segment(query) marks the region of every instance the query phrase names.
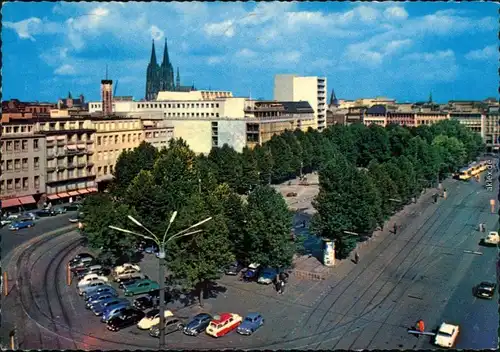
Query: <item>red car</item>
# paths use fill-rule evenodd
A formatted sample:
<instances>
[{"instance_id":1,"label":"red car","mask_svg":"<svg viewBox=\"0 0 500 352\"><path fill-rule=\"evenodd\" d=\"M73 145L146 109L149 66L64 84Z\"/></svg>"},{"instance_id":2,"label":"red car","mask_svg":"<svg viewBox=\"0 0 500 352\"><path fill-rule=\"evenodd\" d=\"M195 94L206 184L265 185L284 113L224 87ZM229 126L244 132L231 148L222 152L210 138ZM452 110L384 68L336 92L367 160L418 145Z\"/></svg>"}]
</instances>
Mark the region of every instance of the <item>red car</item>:
<instances>
[{"instance_id":1,"label":"red car","mask_svg":"<svg viewBox=\"0 0 500 352\"><path fill-rule=\"evenodd\" d=\"M237 329L242 322L242 318L240 315L232 313L221 313L220 316L215 316L206 329L206 333L209 335L217 338L225 335L233 330Z\"/></svg>"}]
</instances>

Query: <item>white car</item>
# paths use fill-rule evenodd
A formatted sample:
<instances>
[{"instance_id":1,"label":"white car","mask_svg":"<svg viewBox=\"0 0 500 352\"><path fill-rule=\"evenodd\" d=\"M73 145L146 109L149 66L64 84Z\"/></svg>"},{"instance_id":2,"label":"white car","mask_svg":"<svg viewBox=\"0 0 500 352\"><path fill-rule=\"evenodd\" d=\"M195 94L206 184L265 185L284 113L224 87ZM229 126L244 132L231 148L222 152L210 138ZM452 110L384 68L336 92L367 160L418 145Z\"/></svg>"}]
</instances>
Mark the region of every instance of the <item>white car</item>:
<instances>
[{"instance_id":1,"label":"white car","mask_svg":"<svg viewBox=\"0 0 500 352\"><path fill-rule=\"evenodd\" d=\"M123 265L115 267L114 270L115 275L118 275L124 272L125 270L130 269L137 271L141 271L141 268L137 265L129 263L128 263L123 264Z\"/></svg>"},{"instance_id":2,"label":"white car","mask_svg":"<svg viewBox=\"0 0 500 352\"><path fill-rule=\"evenodd\" d=\"M98 274L89 274L81 280L79 282L77 286L78 288L83 287L93 282L100 281L106 282L110 281L106 277L97 275Z\"/></svg>"},{"instance_id":3,"label":"white car","mask_svg":"<svg viewBox=\"0 0 500 352\"><path fill-rule=\"evenodd\" d=\"M138 328L143 330L147 330L156 325L160 323L160 313L159 309L154 309L150 311L149 311L143 319L141 319L137 325ZM165 310L164 315L165 318L172 317L173 313L169 310Z\"/></svg>"},{"instance_id":4,"label":"white car","mask_svg":"<svg viewBox=\"0 0 500 352\"><path fill-rule=\"evenodd\" d=\"M86 295L89 292L100 287L108 286L108 283L101 280L96 280L98 281L93 281L83 286L79 287L78 288L78 292L80 296Z\"/></svg>"},{"instance_id":5,"label":"white car","mask_svg":"<svg viewBox=\"0 0 500 352\"><path fill-rule=\"evenodd\" d=\"M454 344L459 333L459 326L446 323L443 322L439 328L437 333L435 337L435 344L440 347L451 348Z\"/></svg>"}]
</instances>

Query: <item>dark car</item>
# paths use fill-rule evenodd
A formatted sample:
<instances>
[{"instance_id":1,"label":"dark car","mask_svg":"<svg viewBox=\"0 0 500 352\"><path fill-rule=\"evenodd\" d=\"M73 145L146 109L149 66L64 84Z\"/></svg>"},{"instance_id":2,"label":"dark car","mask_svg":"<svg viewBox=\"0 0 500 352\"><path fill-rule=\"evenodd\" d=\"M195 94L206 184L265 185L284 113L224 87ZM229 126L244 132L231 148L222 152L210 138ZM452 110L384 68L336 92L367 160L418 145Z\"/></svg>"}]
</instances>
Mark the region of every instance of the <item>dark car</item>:
<instances>
[{"instance_id":1,"label":"dark car","mask_svg":"<svg viewBox=\"0 0 500 352\"><path fill-rule=\"evenodd\" d=\"M165 335L181 330L185 327L183 323L179 318L175 317L170 317L165 320ZM150 328L149 334L150 336L158 338L160 334L159 324L154 326Z\"/></svg>"},{"instance_id":2,"label":"dark car","mask_svg":"<svg viewBox=\"0 0 500 352\"><path fill-rule=\"evenodd\" d=\"M86 258L90 258L94 259L94 256L88 253L80 253L74 257L70 262L71 264L71 262L75 263L80 261L81 259Z\"/></svg>"},{"instance_id":3,"label":"dark car","mask_svg":"<svg viewBox=\"0 0 500 352\"><path fill-rule=\"evenodd\" d=\"M492 299L497 285L495 283L489 282L481 282L480 284L476 286L475 291L475 296L479 298Z\"/></svg>"},{"instance_id":4,"label":"dark car","mask_svg":"<svg viewBox=\"0 0 500 352\"><path fill-rule=\"evenodd\" d=\"M117 331L124 328L132 326L138 323L142 319L143 319L146 313L134 308L129 309L131 310L126 310L120 315L112 318L107 322L107 326L108 330L113 331Z\"/></svg>"},{"instance_id":5,"label":"dark car","mask_svg":"<svg viewBox=\"0 0 500 352\"><path fill-rule=\"evenodd\" d=\"M159 306L159 290L155 290L153 291L147 295L136 298L133 302L134 307L138 308L139 309L144 310L152 308ZM171 302L173 297L171 293L167 291L166 290L164 295L165 303L166 304L170 302Z\"/></svg>"},{"instance_id":6,"label":"dark car","mask_svg":"<svg viewBox=\"0 0 500 352\"><path fill-rule=\"evenodd\" d=\"M248 282L257 280L260 272L260 265L258 264L252 263L254 264L250 264L242 274L242 278L243 280Z\"/></svg>"},{"instance_id":7,"label":"dark car","mask_svg":"<svg viewBox=\"0 0 500 352\"><path fill-rule=\"evenodd\" d=\"M137 282L144 279L144 277L142 273L137 273L137 275L135 276L133 275L125 279L119 280L119 288L124 289L126 285L131 285Z\"/></svg>"},{"instance_id":8,"label":"dark car","mask_svg":"<svg viewBox=\"0 0 500 352\"><path fill-rule=\"evenodd\" d=\"M200 333L204 332L210 323L210 321L214 318L209 314L205 313L201 313L192 318L194 319L192 319L189 323L187 323L183 330L184 334L192 336L196 336Z\"/></svg>"},{"instance_id":9,"label":"dark car","mask_svg":"<svg viewBox=\"0 0 500 352\"><path fill-rule=\"evenodd\" d=\"M68 205L63 207L66 211L78 211L80 207L79 205Z\"/></svg>"},{"instance_id":10,"label":"dark car","mask_svg":"<svg viewBox=\"0 0 500 352\"><path fill-rule=\"evenodd\" d=\"M243 265L242 265L238 262L234 262L226 269L225 274L228 275L234 276L238 275L241 270L243 269Z\"/></svg>"},{"instance_id":11,"label":"dark car","mask_svg":"<svg viewBox=\"0 0 500 352\"><path fill-rule=\"evenodd\" d=\"M36 216L41 217L50 217L56 215L56 214L53 210L49 209L43 209L36 212L35 213Z\"/></svg>"}]
</instances>

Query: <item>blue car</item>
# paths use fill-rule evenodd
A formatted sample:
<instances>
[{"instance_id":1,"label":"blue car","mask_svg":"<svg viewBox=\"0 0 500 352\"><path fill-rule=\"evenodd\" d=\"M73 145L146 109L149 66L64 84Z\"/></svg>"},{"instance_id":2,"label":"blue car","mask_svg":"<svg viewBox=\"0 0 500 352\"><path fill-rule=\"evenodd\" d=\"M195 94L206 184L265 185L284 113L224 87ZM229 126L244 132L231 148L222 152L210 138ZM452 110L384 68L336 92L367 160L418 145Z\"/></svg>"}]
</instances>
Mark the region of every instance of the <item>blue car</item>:
<instances>
[{"instance_id":1,"label":"blue car","mask_svg":"<svg viewBox=\"0 0 500 352\"><path fill-rule=\"evenodd\" d=\"M118 296L116 292L110 292L112 291L109 292L99 293L91 296L87 301L86 304L86 309L90 309L92 306L97 304L98 303L107 299L114 298Z\"/></svg>"},{"instance_id":2,"label":"blue car","mask_svg":"<svg viewBox=\"0 0 500 352\"><path fill-rule=\"evenodd\" d=\"M9 230L16 231L21 229L30 228L36 225L35 224L33 221L29 220L23 220L25 221L20 221L12 223L9 227Z\"/></svg>"},{"instance_id":3,"label":"blue car","mask_svg":"<svg viewBox=\"0 0 500 352\"><path fill-rule=\"evenodd\" d=\"M258 283L267 285L273 283L273 282L276 278L278 276L278 272L276 269L270 268L265 268L261 273L258 279Z\"/></svg>"},{"instance_id":4,"label":"blue car","mask_svg":"<svg viewBox=\"0 0 500 352\"><path fill-rule=\"evenodd\" d=\"M128 299L115 297L116 298L111 298L100 302L95 305L94 304L91 308L95 315L98 316L102 315L104 311L108 308L117 304L120 304L124 302L130 302L127 300Z\"/></svg>"},{"instance_id":5,"label":"blue car","mask_svg":"<svg viewBox=\"0 0 500 352\"><path fill-rule=\"evenodd\" d=\"M112 286L108 285L103 285L105 286L99 286L90 291L88 291L86 297L85 295L85 299L88 301L90 298L90 297L103 293L111 293L116 294L117 297L118 295L118 294L114 288Z\"/></svg>"},{"instance_id":6,"label":"blue car","mask_svg":"<svg viewBox=\"0 0 500 352\"><path fill-rule=\"evenodd\" d=\"M242 335L250 335L258 329L264 324L264 320L260 313L249 313L244 319L237 329L237 332Z\"/></svg>"},{"instance_id":7,"label":"blue car","mask_svg":"<svg viewBox=\"0 0 500 352\"><path fill-rule=\"evenodd\" d=\"M114 305L104 310L102 315L101 322L106 323L111 319L117 316L120 316L122 313L131 308L131 305L129 301L124 302Z\"/></svg>"}]
</instances>

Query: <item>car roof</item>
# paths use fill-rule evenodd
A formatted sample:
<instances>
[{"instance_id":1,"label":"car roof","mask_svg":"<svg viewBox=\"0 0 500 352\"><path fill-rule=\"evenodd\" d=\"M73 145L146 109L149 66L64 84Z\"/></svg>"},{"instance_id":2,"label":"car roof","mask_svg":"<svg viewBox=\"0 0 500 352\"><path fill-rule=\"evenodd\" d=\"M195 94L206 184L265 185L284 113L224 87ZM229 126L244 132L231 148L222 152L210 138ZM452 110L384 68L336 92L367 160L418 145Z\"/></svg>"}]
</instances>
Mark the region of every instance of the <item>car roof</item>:
<instances>
[{"instance_id":1,"label":"car roof","mask_svg":"<svg viewBox=\"0 0 500 352\"><path fill-rule=\"evenodd\" d=\"M218 324L227 320L233 316L233 314L231 313L221 313L216 319L214 316L213 323Z\"/></svg>"},{"instance_id":2,"label":"car roof","mask_svg":"<svg viewBox=\"0 0 500 352\"><path fill-rule=\"evenodd\" d=\"M251 263L248 267L248 268L253 269L255 269L259 267L261 265L257 263Z\"/></svg>"},{"instance_id":3,"label":"car roof","mask_svg":"<svg viewBox=\"0 0 500 352\"><path fill-rule=\"evenodd\" d=\"M453 332L458 326L446 323L442 323L439 329L439 332L443 332L451 335Z\"/></svg>"},{"instance_id":4,"label":"car roof","mask_svg":"<svg viewBox=\"0 0 500 352\"><path fill-rule=\"evenodd\" d=\"M259 313L254 312L252 313L248 313L246 317L252 319L252 320L257 317L262 315Z\"/></svg>"},{"instance_id":5,"label":"car roof","mask_svg":"<svg viewBox=\"0 0 500 352\"><path fill-rule=\"evenodd\" d=\"M211 315L207 313L200 313L193 317L193 319L200 319L208 317L211 317Z\"/></svg>"},{"instance_id":6,"label":"car roof","mask_svg":"<svg viewBox=\"0 0 500 352\"><path fill-rule=\"evenodd\" d=\"M494 286L497 284L490 282L488 282L484 281L486 282L481 282L480 285L483 286Z\"/></svg>"}]
</instances>

